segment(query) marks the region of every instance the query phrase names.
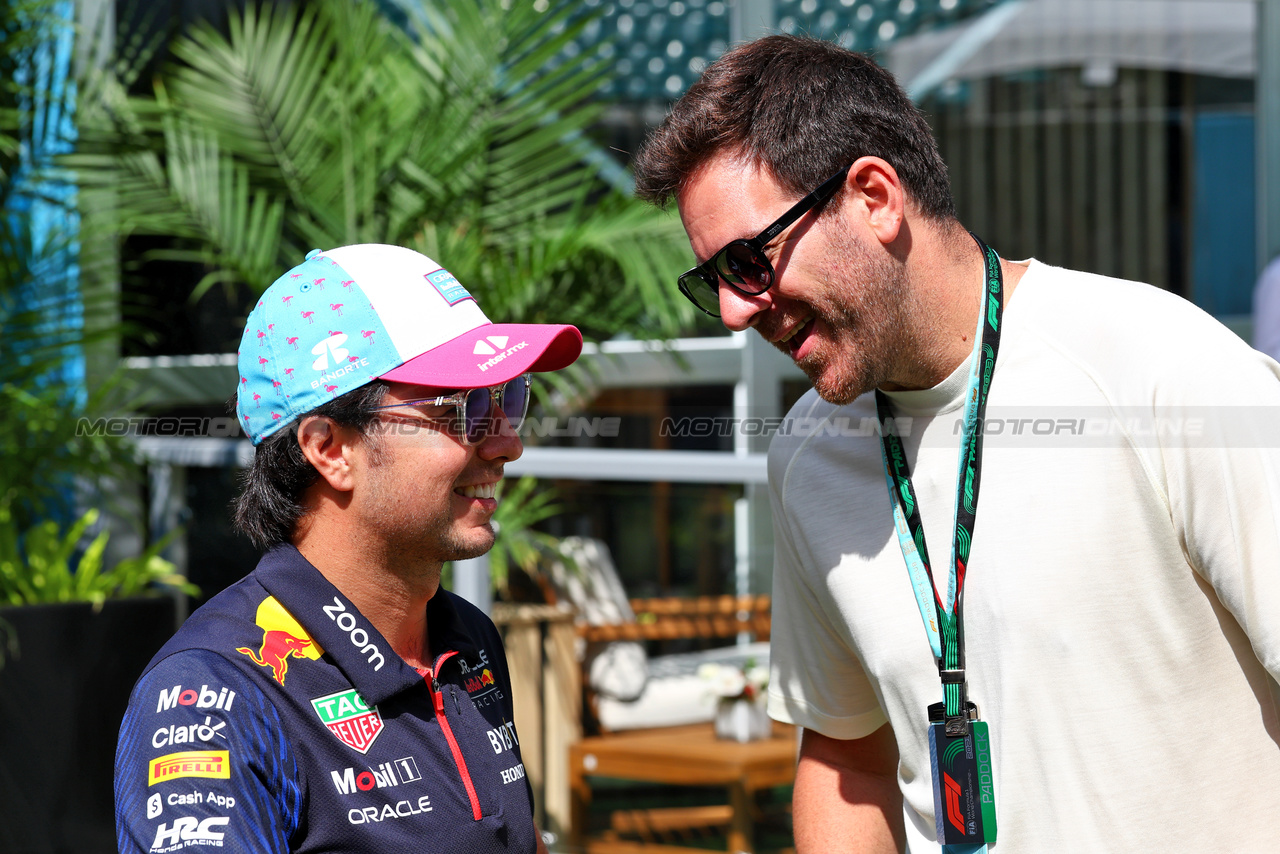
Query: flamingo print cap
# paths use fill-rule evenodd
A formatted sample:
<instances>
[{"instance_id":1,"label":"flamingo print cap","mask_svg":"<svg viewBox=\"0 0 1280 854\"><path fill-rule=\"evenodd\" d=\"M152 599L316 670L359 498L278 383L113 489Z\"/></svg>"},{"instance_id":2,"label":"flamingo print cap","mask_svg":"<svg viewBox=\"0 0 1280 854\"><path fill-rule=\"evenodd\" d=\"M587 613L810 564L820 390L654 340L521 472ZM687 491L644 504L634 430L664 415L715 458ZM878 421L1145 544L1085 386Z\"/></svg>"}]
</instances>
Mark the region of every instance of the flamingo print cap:
<instances>
[{"instance_id":1,"label":"flamingo print cap","mask_svg":"<svg viewBox=\"0 0 1280 854\"><path fill-rule=\"evenodd\" d=\"M236 408L240 423L255 445L304 414L375 379L420 384L447 390L495 386L528 371L554 371L572 364L581 352L582 335L574 326L545 324L495 324L489 321L471 295L447 270L417 251L391 245L365 244L309 252L303 262L271 284L249 315L238 353L239 383Z\"/></svg>"}]
</instances>

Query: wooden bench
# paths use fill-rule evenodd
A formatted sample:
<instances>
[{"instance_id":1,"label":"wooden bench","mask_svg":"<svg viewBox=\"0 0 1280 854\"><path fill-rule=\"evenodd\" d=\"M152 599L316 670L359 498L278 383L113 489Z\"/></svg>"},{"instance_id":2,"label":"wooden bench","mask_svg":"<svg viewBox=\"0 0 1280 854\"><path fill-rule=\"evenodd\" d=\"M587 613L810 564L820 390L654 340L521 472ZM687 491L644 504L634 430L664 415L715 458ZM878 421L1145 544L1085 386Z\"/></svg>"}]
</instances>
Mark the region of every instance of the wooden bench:
<instances>
[{"instance_id":1,"label":"wooden bench","mask_svg":"<svg viewBox=\"0 0 1280 854\"><path fill-rule=\"evenodd\" d=\"M521 738L521 752L535 798L536 816L540 826L566 837L582 832L572 826L570 750L588 732L600 732L593 712L595 699L585 680L576 639L589 643L623 640L644 642L690 640L722 645L746 632L754 641L769 639L771 599L766 595L739 597L729 595L691 598L639 598L629 600L636 617L634 622L599 625L575 624L575 613L565 605L494 603L492 616L503 636L513 684L516 726ZM626 811L613 816L606 838L621 850L632 846L624 837L638 837L636 845L678 839L693 840L709 831L722 832L729 826L730 807Z\"/></svg>"}]
</instances>

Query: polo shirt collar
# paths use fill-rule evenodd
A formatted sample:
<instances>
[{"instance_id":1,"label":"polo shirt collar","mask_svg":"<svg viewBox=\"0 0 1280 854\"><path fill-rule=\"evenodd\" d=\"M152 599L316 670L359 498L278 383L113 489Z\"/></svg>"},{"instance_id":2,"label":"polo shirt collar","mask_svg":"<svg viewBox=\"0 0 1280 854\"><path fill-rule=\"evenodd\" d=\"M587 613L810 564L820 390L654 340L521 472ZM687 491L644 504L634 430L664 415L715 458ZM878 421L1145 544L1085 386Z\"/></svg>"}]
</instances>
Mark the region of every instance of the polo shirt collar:
<instances>
[{"instance_id":1,"label":"polo shirt collar","mask_svg":"<svg viewBox=\"0 0 1280 854\"><path fill-rule=\"evenodd\" d=\"M379 704L400 692L420 684L423 678L400 657L370 621L291 544L280 544L263 555L254 573L256 579L298 622L332 659L350 682L371 705ZM428 604L427 612L430 652L434 656L449 650L457 650L465 655L475 651L475 644L466 631L448 592L441 588Z\"/></svg>"}]
</instances>

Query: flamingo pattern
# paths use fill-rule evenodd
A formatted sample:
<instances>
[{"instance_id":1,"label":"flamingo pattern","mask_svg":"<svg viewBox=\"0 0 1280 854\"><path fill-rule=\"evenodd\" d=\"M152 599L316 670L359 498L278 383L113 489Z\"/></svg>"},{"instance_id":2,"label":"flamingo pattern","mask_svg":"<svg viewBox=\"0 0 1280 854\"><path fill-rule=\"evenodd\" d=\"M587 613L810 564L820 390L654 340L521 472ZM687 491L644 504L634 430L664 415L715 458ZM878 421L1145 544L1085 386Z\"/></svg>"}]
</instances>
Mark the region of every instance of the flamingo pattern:
<instances>
[{"instance_id":1,"label":"flamingo pattern","mask_svg":"<svg viewBox=\"0 0 1280 854\"><path fill-rule=\"evenodd\" d=\"M306 261L282 276L264 293L245 324L248 331L238 360L241 377L239 403L240 424L257 442L300 414L379 375L401 362L393 341L360 281L323 253L310 253ZM340 318L350 337L326 350L324 342L342 333L320 318ZM332 299L337 293L324 294L325 287L333 281L341 284L340 299ZM258 343L251 349L245 346L250 339Z\"/></svg>"}]
</instances>

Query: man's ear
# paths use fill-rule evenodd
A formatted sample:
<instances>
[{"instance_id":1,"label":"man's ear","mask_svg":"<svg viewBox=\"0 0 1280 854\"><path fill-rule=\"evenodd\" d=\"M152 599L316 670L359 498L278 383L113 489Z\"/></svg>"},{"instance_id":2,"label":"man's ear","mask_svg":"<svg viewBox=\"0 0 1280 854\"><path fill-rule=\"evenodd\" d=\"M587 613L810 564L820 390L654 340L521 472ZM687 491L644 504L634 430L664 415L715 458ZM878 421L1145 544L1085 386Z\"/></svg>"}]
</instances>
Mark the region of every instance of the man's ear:
<instances>
[{"instance_id":1,"label":"man's ear","mask_svg":"<svg viewBox=\"0 0 1280 854\"><path fill-rule=\"evenodd\" d=\"M882 158L871 156L865 156L854 162L846 178L846 197L880 243L887 246L895 241L903 225L906 203L905 192L894 167Z\"/></svg>"},{"instance_id":2,"label":"man's ear","mask_svg":"<svg viewBox=\"0 0 1280 854\"><path fill-rule=\"evenodd\" d=\"M354 487L350 462L350 452L353 446L354 430L339 424L325 416L310 416L303 419L297 429L297 439L302 453L329 486L340 493L349 491Z\"/></svg>"}]
</instances>

